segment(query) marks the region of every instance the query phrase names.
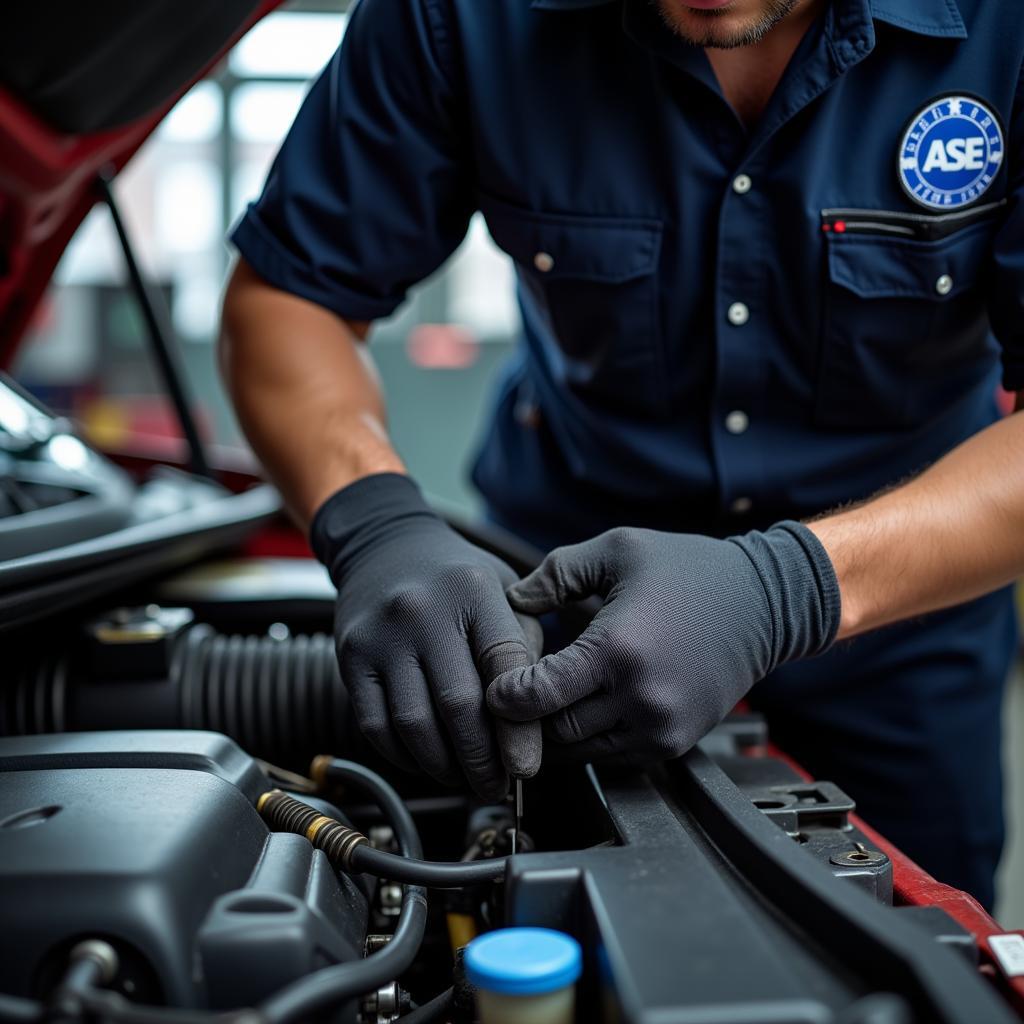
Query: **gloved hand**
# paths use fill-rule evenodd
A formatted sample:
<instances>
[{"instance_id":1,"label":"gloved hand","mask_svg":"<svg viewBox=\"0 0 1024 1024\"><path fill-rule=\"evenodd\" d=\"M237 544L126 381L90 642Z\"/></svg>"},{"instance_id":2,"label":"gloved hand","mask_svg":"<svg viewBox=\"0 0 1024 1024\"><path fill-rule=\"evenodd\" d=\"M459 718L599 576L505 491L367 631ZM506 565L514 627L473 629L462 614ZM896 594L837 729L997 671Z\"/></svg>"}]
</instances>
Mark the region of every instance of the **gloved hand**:
<instances>
[{"instance_id":1,"label":"gloved hand","mask_svg":"<svg viewBox=\"0 0 1024 1024\"><path fill-rule=\"evenodd\" d=\"M495 714L520 723L545 718L546 731L566 759L612 759L636 764L682 755L726 715L752 685L787 660L816 654L830 645L838 628L840 609L839 587L828 554L811 531L797 522L784 522L770 529L724 540L630 528L614 529L590 541L552 551L539 568L509 589L509 601L520 612L537 615L596 594L606 601L577 641L533 665L511 669L494 680L486 700Z\"/></svg>"},{"instance_id":2,"label":"gloved hand","mask_svg":"<svg viewBox=\"0 0 1024 1024\"><path fill-rule=\"evenodd\" d=\"M518 577L505 563L461 538L429 509L414 481L399 474L385 473L360 479L330 497L318 511L311 527L311 545L338 588L334 630L342 680L348 689L361 731L382 755L409 770L421 769L440 781L456 783L463 773L480 796L498 800L508 792L508 772L524 775L535 772L541 758L540 724L520 725L492 720L485 708L485 688L498 674L536 661L542 646L541 628L534 618L513 613L504 592Z\"/></svg>"}]
</instances>

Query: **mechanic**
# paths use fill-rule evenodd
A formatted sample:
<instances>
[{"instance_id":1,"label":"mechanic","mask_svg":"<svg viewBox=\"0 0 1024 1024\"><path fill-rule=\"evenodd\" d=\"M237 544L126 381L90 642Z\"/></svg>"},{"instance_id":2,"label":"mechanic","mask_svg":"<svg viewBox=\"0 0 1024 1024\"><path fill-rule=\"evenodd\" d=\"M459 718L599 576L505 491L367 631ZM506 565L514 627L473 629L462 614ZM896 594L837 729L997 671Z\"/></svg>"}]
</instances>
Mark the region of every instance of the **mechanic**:
<instances>
[{"instance_id":1,"label":"mechanic","mask_svg":"<svg viewBox=\"0 0 1024 1024\"><path fill-rule=\"evenodd\" d=\"M1024 21L1007 0L366 0L353 11L343 45L307 97L264 187L232 235L241 257L226 294L221 362L243 428L338 585L336 630L341 668L365 736L393 762L500 797L510 772L529 776L544 757L641 761L685 752L748 691L783 749L854 796L865 818L935 874L990 904L1003 835L999 708L1016 638L1010 584L1024 569L1024 416L999 417L996 388L1024 389L1024 103L1020 90ZM363 341L459 244L476 209L516 265L525 342L507 371L472 475L495 524L554 552L526 579L456 534L430 511L386 435L384 402ZM596 593L604 606L580 638L540 659L536 616Z\"/></svg>"}]
</instances>

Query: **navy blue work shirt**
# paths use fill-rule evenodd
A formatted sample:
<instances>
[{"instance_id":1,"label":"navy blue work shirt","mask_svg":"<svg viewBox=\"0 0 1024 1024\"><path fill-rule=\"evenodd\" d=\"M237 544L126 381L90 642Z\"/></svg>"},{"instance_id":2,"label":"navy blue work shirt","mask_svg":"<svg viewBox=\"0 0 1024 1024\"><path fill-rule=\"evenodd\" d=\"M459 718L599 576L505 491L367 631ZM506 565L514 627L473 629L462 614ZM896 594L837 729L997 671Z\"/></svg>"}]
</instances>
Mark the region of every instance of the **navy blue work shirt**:
<instances>
[{"instance_id":1,"label":"navy blue work shirt","mask_svg":"<svg viewBox=\"0 0 1024 1024\"><path fill-rule=\"evenodd\" d=\"M307 98L264 187L232 236L250 266L271 283L357 321L385 317L458 246L473 212L481 209L495 242L515 260L525 340L505 377L473 475L495 519L545 546L578 539L620 523L725 534L864 496L919 469L994 420L1000 368L1007 389L1024 388L1024 120L1021 87L1024 23L1017 0L833 0L799 47L761 119L748 131L724 99L704 53L672 34L649 0L361 0L341 47Z\"/></svg>"}]
</instances>

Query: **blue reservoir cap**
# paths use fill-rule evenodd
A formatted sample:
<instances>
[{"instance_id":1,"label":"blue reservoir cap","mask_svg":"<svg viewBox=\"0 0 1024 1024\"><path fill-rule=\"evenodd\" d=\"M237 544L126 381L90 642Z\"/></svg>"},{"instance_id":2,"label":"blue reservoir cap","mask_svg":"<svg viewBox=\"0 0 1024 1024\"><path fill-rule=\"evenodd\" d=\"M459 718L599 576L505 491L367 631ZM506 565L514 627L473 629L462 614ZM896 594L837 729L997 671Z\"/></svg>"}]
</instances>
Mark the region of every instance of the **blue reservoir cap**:
<instances>
[{"instance_id":1,"label":"blue reservoir cap","mask_svg":"<svg viewBox=\"0 0 1024 1024\"><path fill-rule=\"evenodd\" d=\"M557 931L543 928L520 927L497 930L472 940L466 948L465 965L468 979L475 987L492 992L524 996L551 992L573 984L579 978L582 967L581 948L574 938Z\"/></svg>"}]
</instances>

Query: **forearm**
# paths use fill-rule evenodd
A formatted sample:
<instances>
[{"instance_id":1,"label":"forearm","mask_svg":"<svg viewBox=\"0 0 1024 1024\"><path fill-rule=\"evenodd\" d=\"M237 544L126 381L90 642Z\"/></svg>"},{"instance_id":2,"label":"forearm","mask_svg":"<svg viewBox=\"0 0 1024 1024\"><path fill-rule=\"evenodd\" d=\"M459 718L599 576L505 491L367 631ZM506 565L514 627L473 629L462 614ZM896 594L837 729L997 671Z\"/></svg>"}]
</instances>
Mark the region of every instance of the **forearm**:
<instances>
[{"instance_id":1,"label":"forearm","mask_svg":"<svg viewBox=\"0 0 1024 1024\"><path fill-rule=\"evenodd\" d=\"M374 368L361 340L369 330L367 324L349 324L323 308L269 286L242 262L232 277L225 298L219 354L220 368L244 434L297 519L306 526L321 503L334 492L361 477L378 472L405 472L386 435L384 402Z\"/></svg>"},{"instance_id":2,"label":"forearm","mask_svg":"<svg viewBox=\"0 0 1024 1024\"><path fill-rule=\"evenodd\" d=\"M1017 413L969 439L911 482L852 509L841 511L809 524L833 560L842 593L842 617L838 638L851 636L886 624L969 600L1013 581L1024 572L1024 414Z\"/></svg>"}]
</instances>

